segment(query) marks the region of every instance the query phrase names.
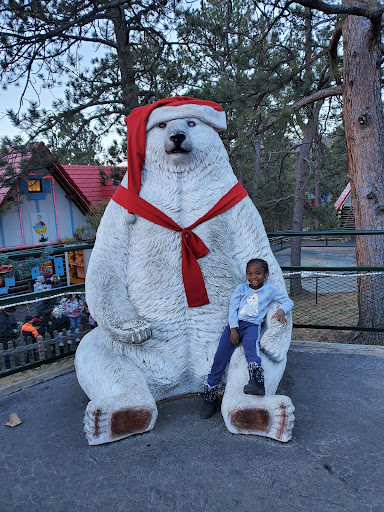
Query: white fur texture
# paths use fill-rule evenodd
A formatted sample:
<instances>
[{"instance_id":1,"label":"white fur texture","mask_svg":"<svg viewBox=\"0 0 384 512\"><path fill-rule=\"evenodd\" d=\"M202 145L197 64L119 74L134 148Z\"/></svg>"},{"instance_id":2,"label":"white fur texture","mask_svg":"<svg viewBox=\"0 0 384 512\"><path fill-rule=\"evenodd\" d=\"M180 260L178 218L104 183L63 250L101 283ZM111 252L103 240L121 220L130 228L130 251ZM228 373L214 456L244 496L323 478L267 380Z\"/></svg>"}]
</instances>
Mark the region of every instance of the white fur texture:
<instances>
[{"instance_id":1,"label":"white fur texture","mask_svg":"<svg viewBox=\"0 0 384 512\"><path fill-rule=\"evenodd\" d=\"M99 325L81 341L76 357L76 370L80 384L91 400L85 419L85 428L90 445L115 440L110 434L108 421L113 411L126 408L144 406L152 411L152 421L147 429L152 428L157 416L156 401L173 396L202 390L223 329L227 322L228 306L231 293L238 284L245 281L245 262L254 257L265 259L269 265L268 282L285 291L282 273L272 253L260 216L248 196L229 210L193 229L211 251L199 261L211 303L197 308L188 308L183 285L181 267L181 234L150 222L128 212L111 200L102 219L86 277L87 302L91 313ZM146 156L140 195L183 227L189 226L209 210L237 181L230 166L224 146L213 128L195 118L195 126L188 126L189 118L169 121L164 129L156 125L147 133ZM291 335L291 315L287 315L288 325L283 326L270 318L279 306L272 302L262 332L261 345L268 397L245 396L241 389L247 380L247 365L241 349L236 349L229 368L222 410L225 422L231 432L241 431L230 425L230 414L235 408L253 406L267 410L271 418L270 426L277 415L276 400L285 401L289 426L279 440L289 440L293 422L293 407L288 398L273 396L284 371ZM185 144L190 153L169 153L171 134L180 130L186 134ZM103 411L103 429L99 421L96 437L92 410ZM270 427L270 432L244 431L276 438ZM127 175L121 183L127 188Z\"/></svg>"},{"instance_id":2,"label":"white fur texture","mask_svg":"<svg viewBox=\"0 0 384 512\"><path fill-rule=\"evenodd\" d=\"M185 119L196 118L218 130L224 130L227 128L225 112L221 111L217 111L212 107L206 105L186 104L177 107L171 106L166 106L153 110L147 121L147 131L151 129L157 124L164 122L166 123L173 120L182 118Z\"/></svg>"}]
</instances>

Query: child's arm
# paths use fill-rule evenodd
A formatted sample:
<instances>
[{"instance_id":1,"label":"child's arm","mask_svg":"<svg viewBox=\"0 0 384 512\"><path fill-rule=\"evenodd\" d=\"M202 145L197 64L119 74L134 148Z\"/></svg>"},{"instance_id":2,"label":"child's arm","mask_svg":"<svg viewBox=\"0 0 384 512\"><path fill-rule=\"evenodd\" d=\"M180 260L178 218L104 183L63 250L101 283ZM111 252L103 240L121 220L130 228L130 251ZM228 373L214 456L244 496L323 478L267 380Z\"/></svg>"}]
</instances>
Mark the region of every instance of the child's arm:
<instances>
[{"instance_id":1,"label":"child's arm","mask_svg":"<svg viewBox=\"0 0 384 512\"><path fill-rule=\"evenodd\" d=\"M229 312L228 319L230 329L234 328L238 328L238 312L240 304L241 298L241 285L239 285L232 293L229 305Z\"/></svg>"},{"instance_id":2,"label":"child's arm","mask_svg":"<svg viewBox=\"0 0 384 512\"><path fill-rule=\"evenodd\" d=\"M238 332L238 312L240 304L241 299L240 284L233 292L231 296L229 307L229 314L228 318L230 330L230 340L232 345L236 347L240 344Z\"/></svg>"},{"instance_id":3,"label":"child's arm","mask_svg":"<svg viewBox=\"0 0 384 512\"><path fill-rule=\"evenodd\" d=\"M287 324L287 321L285 317L286 314L293 309L294 302L284 293L280 291L274 287L272 300L279 302L281 306L271 318L276 320L283 325Z\"/></svg>"}]
</instances>

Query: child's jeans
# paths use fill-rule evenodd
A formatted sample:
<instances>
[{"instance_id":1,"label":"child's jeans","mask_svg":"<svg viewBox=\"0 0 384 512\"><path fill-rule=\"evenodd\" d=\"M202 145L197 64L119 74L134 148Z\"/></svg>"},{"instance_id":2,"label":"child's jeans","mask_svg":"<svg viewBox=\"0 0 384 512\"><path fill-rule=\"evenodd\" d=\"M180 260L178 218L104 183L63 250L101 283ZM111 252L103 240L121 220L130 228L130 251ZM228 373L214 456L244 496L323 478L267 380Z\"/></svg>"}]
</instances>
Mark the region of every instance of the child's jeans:
<instances>
[{"instance_id":1,"label":"child's jeans","mask_svg":"<svg viewBox=\"0 0 384 512\"><path fill-rule=\"evenodd\" d=\"M211 370L207 378L207 384L211 387L215 386L220 383L221 379L226 367L227 366L236 347L230 342L230 328L228 324L225 328L220 340L219 345L216 352ZM244 321L239 321L239 325L238 332L240 341L243 346L246 358L248 363L257 362L255 363L261 364L261 360L259 356L260 325L254 324Z\"/></svg>"},{"instance_id":2,"label":"child's jeans","mask_svg":"<svg viewBox=\"0 0 384 512\"><path fill-rule=\"evenodd\" d=\"M77 317L69 317L70 323L70 327L75 329L80 327L81 321L81 315Z\"/></svg>"}]
</instances>

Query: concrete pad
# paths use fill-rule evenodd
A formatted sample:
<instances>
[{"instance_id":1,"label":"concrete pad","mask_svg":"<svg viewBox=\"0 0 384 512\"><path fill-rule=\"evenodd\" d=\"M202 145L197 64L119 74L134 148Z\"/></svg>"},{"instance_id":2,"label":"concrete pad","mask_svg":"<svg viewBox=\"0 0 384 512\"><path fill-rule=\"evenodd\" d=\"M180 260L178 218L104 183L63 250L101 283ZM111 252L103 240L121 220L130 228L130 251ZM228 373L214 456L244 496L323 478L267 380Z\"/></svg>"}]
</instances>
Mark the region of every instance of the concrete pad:
<instances>
[{"instance_id":1,"label":"concrete pad","mask_svg":"<svg viewBox=\"0 0 384 512\"><path fill-rule=\"evenodd\" d=\"M74 372L0 398L0 438L2 458L0 511L14 512L119 512L197 512L201 511L278 512L287 510L297 512L382 512L384 460L383 442L384 424L384 358L379 355L320 352L291 350L280 392L290 396L296 408L296 421L293 440L286 444L258 437L232 435L226 430L220 413L209 420L199 419L200 397L186 397L159 404L159 420L152 432L106 445L89 447L82 431L82 418L88 400L77 383ZM13 429L3 425L15 411L23 423Z\"/></svg>"}]
</instances>

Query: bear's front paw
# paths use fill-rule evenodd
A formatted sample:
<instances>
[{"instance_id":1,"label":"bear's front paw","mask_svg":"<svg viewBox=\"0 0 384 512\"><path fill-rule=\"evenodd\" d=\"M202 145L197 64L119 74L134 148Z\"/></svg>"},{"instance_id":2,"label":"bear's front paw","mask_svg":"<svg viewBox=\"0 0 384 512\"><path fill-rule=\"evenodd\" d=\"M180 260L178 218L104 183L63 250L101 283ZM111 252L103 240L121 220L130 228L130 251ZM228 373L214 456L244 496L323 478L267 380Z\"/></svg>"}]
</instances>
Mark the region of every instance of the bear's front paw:
<instances>
[{"instance_id":1,"label":"bear's front paw","mask_svg":"<svg viewBox=\"0 0 384 512\"><path fill-rule=\"evenodd\" d=\"M279 362L283 361L287 354L289 346L289 342L285 344L282 339L274 340L267 339L269 340L262 340L260 343L260 348L263 353L267 355L270 360L274 362Z\"/></svg>"},{"instance_id":2,"label":"bear's front paw","mask_svg":"<svg viewBox=\"0 0 384 512\"><path fill-rule=\"evenodd\" d=\"M122 329L124 332L125 343L139 344L142 343L151 338L152 334L152 327L145 319L136 318L132 320L123 324Z\"/></svg>"}]
</instances>

